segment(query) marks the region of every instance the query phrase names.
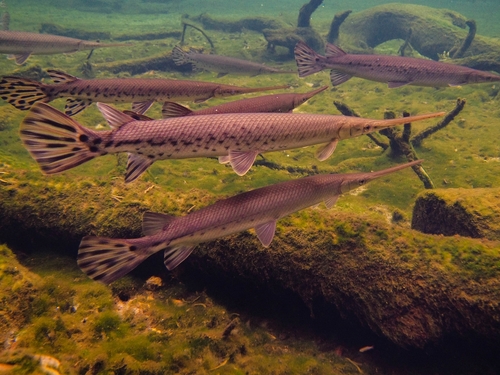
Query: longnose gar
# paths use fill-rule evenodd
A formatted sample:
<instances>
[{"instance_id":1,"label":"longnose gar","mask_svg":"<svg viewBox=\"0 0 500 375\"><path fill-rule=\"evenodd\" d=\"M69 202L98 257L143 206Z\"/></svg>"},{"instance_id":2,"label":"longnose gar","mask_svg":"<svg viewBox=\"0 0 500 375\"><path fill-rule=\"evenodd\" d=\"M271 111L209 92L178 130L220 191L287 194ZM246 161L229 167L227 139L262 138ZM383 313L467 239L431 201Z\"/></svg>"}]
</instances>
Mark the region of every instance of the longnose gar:
<instances>
[{"instance_id":1,"label":"longnose gar","mask_svg":"<svg viewBox=\"0 0 500 375\"><path fill-rule=\"evenodd\" d=\"M325 56L320 55L303 42L298 42L294 50L300 78L327 69L331 69L330 78L333 86L340 85L354 76L374 81L388 83L388 88L396 88L406 85L429 86L433 87L446 86L455 86L468 84L500 81L500 75L490 73L462 66L423 59L397 56L381 55L349 54L333 44L327 44Z\"/></svg>"},{"instance_id":2,"label":"longnose gar","mask_svg":"<svg viewBox=\"0 0 500 375\"><path fill-rule=\"evenodd\" d=\"M206 70L219 73L218 78L228 74L238 74L254 76L261 74L291 73L295 73L295 71L288 70L283 70L271 67L258 63L231 57L218 55L198 53L194 51L186 52L182 50L178 45L172 50L172 58L177 65L190 64L201 70Z\"/></svg>"},{"instance_id":3,"label":"longnose gar","mask_svg":"<svg viewBox=\"0 0 500 375\"><path fill-rule=\"evenodd\" d=\"M341 174L322 174L279 183L236 195L181 217L149 212L145 213L143 219L143 230L145 237L133 239L117 239L85 236L80 243L78 255L78 266L92 279L105 283L110 283L127 274L154 253L164 250L164 263L168 270L172 270L188 257L198 244L214 240L218 238L253 228L263 246L269 246L274 236L277 220L302 209L324 202L329 209L333 206L340 195L378 178L423 162L419 160L376 172Z\"/></svg>"},{"instance_id":4,"label":"longnose gar","mask_svg":"<svg viewBox=\"0 0 500 375\"><path fill-rule=\"evenodd\" d=\"M306 93L292 93L268 95L234 101L194 111L176 103L168 101L164 103L162 110L162 114L164 118L173 117L197 115L219 114L228 113L247 113L270 112L279 112L283 113L292 112L293 109L305 102L315 95L327 89L329 86L324 86Z\"/></svg>"},{"instance_id":5,"label":"longnose gar","mask_svg":"<svg viewBox=\"0 0 500 375\"><path fill-rule=\"evenodd\" d=\"M238 175L243 175L250 169L259 153L290 149L324 143L327 143L317 154L318 160L325 160L332 154L339 140L362 135L397 125L435 117L442 116L444 112L385 120L376 120L344 116L308 114L278 113L244 113L191 116L146 121L136 120L122 112L102 103L97 104L99 108L113 130L105 131L96 131L83 127L73 119L44 103L37 103L20 125L20 136L25 146L45 174L54 174L72 168L96 157L107 154L125 152L129 153L125 182L133 181L156 160L201 157L219 157L219 163L229 163Z\"/></svg>"},{"instance_id":6,"label":"longnose gar","mask_svg":"<svg viewBox=\"0 0 500 375\"><path fill-rule=\"evenodd\" d=\"M91 50L97 48L125 46L132 45L128 43L103 43L83 40L62 36L47 34L42 34L30 32L0 30L0 53L9 54L15 59L17 65L22 65L28 59L31 54L49 54L68 53L86 50Z\"/></svg>"},{"instance_id":7,"label":"longnose gar","mask_svg":"<svg viewBox=\"0 0 500 375\"><path fill-rule=\"evenodd\" d=\"M214 97L222 97L278 89L289 88L286 85L256 88L247 88L210 82L166 79L122 78L94 79L81 79L57 70L47 70L48 73L56 84L45 84L25 78L6 76L0 82L0 98L7 101L18 109L27 110L36 102L42 102L46 103L58 98L67 97L65 113L71 116L78 113L94 102L116 103L133 102L132 111L143 115L155 101L164 101L168 100L201 102Z\"/></svg>"}]
</instances>

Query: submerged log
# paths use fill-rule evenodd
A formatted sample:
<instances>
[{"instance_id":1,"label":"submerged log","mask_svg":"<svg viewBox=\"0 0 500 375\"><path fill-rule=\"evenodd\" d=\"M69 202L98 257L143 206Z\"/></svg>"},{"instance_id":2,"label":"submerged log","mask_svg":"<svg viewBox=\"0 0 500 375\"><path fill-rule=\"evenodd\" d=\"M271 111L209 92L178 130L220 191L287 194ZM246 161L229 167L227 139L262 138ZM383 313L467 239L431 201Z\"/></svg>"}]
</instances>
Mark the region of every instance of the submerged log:
<instances>
[{"instance_id":1,"label":"submerged log","mask_svg":"<svg viewBox=\"0 0 500 375\"><path fill-rule=\"evenodd\" d=\"M192 68L190 64L182 65L178 65L172 60L171 53L167 53L150 57L105 63L93 64L93 70L106 71L116 74L127 72L133 75L142 74L151 71L170 71L191 72Z\"/></svg>"},{"instance_id":2,"label":"submerged log","mask_svg":"<svg viewBox=\"0 0 500 375\"><path fill-rule=\"evenodd\" d=\"M429 192L421 193L416 200L412 218L412 228L425 233L449 236L457 235L478 238L485 238L496 241L500 241L500 217L499 202L500 188L482 189L475 189L439 189Z\"/></svg>"},{"instance_id":3,"label":"submerged log","mask_svg":"<svg viewBox=\"0 0 500 375\"><path fill-rule=\"evenodd\" d=\"M374 7L351 15L348 23L341 24L339 42L346 51L364 53L371 53L376 46L387 41L395 39L406 40L410 27L412 31L411 46L422 55L437 61L441 53L455 49L462 44L467 37L468 33L465 29L467 19L459 13L445 9L438 9L420 5L400 4L388 4ZM500 40L492 38L476 35L467 51L472 55L476 55L493 52L500 53Z\"/></svg>"},{"instance_id":4,"label":"submerged log","mask_svg":"<svg viewBox=\"0 0 500 375\"><path fill-rule=\"evenodd\" d=\"M402 347L423 347L441 342L449 337L466 342L471 335L494 346L500 344L500 269L496 266L500 261L500 255L494 249L498 244L458 236L450 238L426 235L366 214L353 214L338 210L310 209L278 222L277 234L269 248L263 248L253 233L245 232L199 246L181 267L214 282L231 280L231 284L251 284L258 288L274 288L299 297L315 316L341 316L354 324L370 328L375 333ZM194 203L201 208L216 199L197 189L173 193L151 188L151 182L138 181L127 186L120 180L77 178L67 179L55 177L41 181L34 178L33 172L18 170L2 175L5 182L0 185L0 240L5 241L13 248L27 249L48 246L74 256L81 237L88 234L118 237L137 237L141 235L141 215L146 210L184 215ZM144 265L141 272L151 272L150 266ZM158 265L162 267L162 256L158 253ZM470 259L482 259L472 265Z\"/></svg>"}]
</instances>

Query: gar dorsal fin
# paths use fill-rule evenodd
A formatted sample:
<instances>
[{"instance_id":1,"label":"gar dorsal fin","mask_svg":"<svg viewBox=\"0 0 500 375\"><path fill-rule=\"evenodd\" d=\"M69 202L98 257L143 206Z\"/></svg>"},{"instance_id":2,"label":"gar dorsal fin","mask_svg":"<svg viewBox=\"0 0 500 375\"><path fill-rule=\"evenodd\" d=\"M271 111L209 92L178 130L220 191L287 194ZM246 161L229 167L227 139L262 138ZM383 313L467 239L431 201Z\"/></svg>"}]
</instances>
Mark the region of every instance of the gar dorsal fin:
<instances>
[{"instance_id":1,"label":"gar dorsal fin","mask_svg":"<svg viewBox=\"0 0 500 375\"><path fill-rule=\"evenodd\" d=\"M329 43L328 42L325 48L325 56L328 57L339 57L347 54L346 53L346 52L339 47L333 44Z\"/></svg>"},{"instance_id":2,"label":"gar dorsal fin","mask_svg":"<svg viewBox=\"0 0 500 375\"><path fill-rule=\"evenodd\" d=\"M101 113L108 123L111 128L116 129L120 128L121 126L134 120L134 118L125 113L122 112L106 104L102 103L96 103L97 106Z\"/></svg>"},{"instance_id":3,"label":"gar dorsal fin","mask_svg":"<svg viewBox=\"0 0 500 375\"><path fill-rule=\"evenodd\" d=\"M58 70L52 69L48 69L47 72L51 78L54 82L55 83L67 83L77 81L79 78L76 77L64 72Z\"/></svg>"},{"instance_id":4,"label":"gar dorsal fin","mask_svg":"<svg viewBox=\"0 0 500 375\"><path fill-rule=\"evenodd\" d=\"M143 232L146 236L150 236L155 234L165 229L170 223L176 219L176 216L170 215L160 213L150 212L149 211L144 213L142 226Z\"/></svg>"}]
</instances>

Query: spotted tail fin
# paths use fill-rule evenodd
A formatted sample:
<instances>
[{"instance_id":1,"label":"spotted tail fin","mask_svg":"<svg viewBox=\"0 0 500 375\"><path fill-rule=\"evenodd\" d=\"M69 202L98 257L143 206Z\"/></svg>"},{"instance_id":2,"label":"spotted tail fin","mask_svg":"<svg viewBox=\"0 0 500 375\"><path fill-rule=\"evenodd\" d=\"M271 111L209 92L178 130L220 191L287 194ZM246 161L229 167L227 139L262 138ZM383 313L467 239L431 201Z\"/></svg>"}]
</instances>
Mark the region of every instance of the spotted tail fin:
<instances>
[{"instance_id":1,"label":"spotted tail fin","mask_svg":"<svg viewBox=\"0 0 500 375\"><path fill-rule=\"evenodd\" d=\"M0 84L0 98L6 101L20 110L29 110L36 102L48 102L53 99L46 94L42 83L32 80L19 77L7 76L1 79Z\"/></svg>"},{"instance_id":2,"label":"spotted tail fin","mask_svg":"<svg viewBox=\"0 0 500 375\"><path fill-rule=\"evenodd\" d=\"M20 136L24 145L45 174L55 174L77 166L105 152L99 150L97 146L102 140L97 132L85 128L78 124L75 120L46 104L42 103L37 103L31 110L21 123L20 128Z\"/></svg>"},{"instance_id":3,"label":"spotted tail fin","mask_svg":"<svg viewBox=\"0 0 500 375\"><path fill-rule=\"evenodd\" d=\"M116 239L88 236L82 239L79 248L77 260L78 265L90 278L103 283L108 284L122 277L134 269L153 253L149 251L149 246L143 247L134 244L138 240Z\"/></svg>"},{"instance_id":4,"label":"spotted tail fin","mask_svg":"<svg viewBox=\"0 0 500 375\"><path fill-rule=\"evenodd\" d=\"M326 60L324 56L317 54L313 49L303 42L299 41L295 46L294 51L295 59L297 64L299 77L305 77L312 74L316 73L324 69L324 64Z\"/></svg>"}]
</instances>

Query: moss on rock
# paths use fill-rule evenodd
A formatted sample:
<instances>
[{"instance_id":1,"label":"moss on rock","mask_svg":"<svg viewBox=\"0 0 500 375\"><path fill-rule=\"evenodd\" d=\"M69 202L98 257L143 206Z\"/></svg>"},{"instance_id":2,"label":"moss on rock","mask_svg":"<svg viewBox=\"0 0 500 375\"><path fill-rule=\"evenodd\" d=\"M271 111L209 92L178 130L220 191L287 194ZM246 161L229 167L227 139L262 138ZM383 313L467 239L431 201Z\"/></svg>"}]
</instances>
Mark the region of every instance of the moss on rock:
<instances>
[{"instance_id":1,"label":"moss on rock","mask_svg":"<svg viewBox=\"0 0 500 375\"><path fill-rule=\"evenodd\" d=\"M412 228L425 233L438 234L449 236L456 234L475 238L486 238L492 240L500 240L500 188L483 188L481 189L438 189L421 193L417 199L413 213Z\"/></svg>"}]
</instances>

